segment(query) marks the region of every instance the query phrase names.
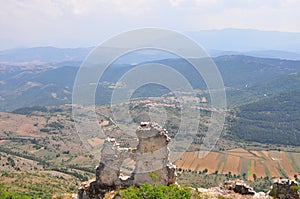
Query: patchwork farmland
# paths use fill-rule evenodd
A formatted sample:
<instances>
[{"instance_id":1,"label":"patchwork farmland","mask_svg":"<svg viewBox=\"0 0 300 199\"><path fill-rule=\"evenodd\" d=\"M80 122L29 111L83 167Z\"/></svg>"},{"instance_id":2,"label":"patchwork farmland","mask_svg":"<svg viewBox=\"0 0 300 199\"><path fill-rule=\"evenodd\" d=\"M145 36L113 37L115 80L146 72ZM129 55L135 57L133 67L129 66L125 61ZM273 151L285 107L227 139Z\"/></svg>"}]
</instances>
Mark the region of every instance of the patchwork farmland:
<instances>
[{"instance_id":1,"label":"patchwork farmland","mask_svg":"<svg viewBox=\"0 0 300 199\"><path fill-rule=\"evenodd\" d=\"M202 152L195 151L193 152L185 152L175 163L177 167L185 170L198 171L208 170L208 173L213 173L217 172L220 174L228 174L229 172L233 175L245 175L249 180L253 180L253 173L257 178L264 177L288 177L293 180L295 174L300 175L300 153L287 152L281 151L247 151L243 149L239 148L230 150L218 152L211 151L206 155Z\"/></svg>"}]
</instances>

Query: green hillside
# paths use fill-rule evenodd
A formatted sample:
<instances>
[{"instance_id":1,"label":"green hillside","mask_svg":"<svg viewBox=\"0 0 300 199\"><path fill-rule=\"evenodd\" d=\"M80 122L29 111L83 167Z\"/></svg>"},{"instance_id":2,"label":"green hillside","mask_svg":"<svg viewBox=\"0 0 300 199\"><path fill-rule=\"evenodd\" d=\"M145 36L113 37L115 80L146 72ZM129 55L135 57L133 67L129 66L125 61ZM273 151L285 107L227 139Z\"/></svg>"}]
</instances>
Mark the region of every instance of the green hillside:
<instances>
[{"instance_id":1,"label":"green hillside","mask_svg":"<svg viewBox=\"0 0 300 199\"><path fill-rule=\"evenodd\" d=\"M256 102L262 99L264 99L275 96L281 93L287 92L288 91L292 91L298 88L300 88L300 74L298 73L290 73L292 74L284 75L280 76L266 81L257 83L252 85L248 85L240 88L228 88L226 91L228 105L231 107L238 106L245 104L248 104L252 102Z\"/></svg>"},{"instance_id":2,"label":"green hillside","mask_svg":"<svg viewBox=\"0 0 300 199\"><path fill-rule=\"evenodd\" d=\"M235 139L249 141L253 141L262 143L291 145L300 146L300 91L299 87L292 91L286 91L280 94L260 100L259 101L243 105L235 109L236 116L232 119L229 128L231 136Z\"/></svg>"}]
</instances>

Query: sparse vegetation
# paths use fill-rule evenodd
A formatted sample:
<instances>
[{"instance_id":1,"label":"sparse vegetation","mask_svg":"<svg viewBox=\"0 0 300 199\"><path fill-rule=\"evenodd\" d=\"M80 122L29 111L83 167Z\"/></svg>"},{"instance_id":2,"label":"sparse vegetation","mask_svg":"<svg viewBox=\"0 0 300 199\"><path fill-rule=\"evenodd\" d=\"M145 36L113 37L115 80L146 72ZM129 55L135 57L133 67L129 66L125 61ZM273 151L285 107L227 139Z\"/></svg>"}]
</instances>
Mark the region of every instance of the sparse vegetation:
<instances>
[{"instance_id":1,"label":"sparse vegetation","mask_svg":"<svg viewBox=\"0 0 300 199\"><path fill-rule=\"evenodd\" d=\"M140 198L147 199L188 199L192 198L192 196L197 194L192 194L190 189L187 187L180 187L174 184L169 186L161 185L160 184L156 185L144 184L139 187L133 186L133 185L128 188L124 190L119 190L120 199L142 199Z\"/></svg>"},{"instance_id":2,"label":"sparse vegetation","mask_svg":"<svg viewBox=\"0 0 300 199\"><path fill-rule=\"evenodd\" d=\"M20 193L13 191L9 190L6 188L5 188L3 184L0 184L0 198L3 199L36 199L40 198L36 195L32 195L21 193Z\"/></svg>"},{"instance_id":3,"label":"sparse vegetation","mask_svg":"<svg viewBox=\"0 0 300 199\"><path fill-rule=\"evenodd\" d=\"M189 184L194 187L204 187L202 188L216 187L228 180L233 180L242 179L242 176L240 175L217 174L202 174L185 171L178 174L179 182L179 184ZM247 184L254 188L255 191L262 191L266 192L269 190L273 180L268 178L258 178L254 181L248 180L247 179L243 179Z\"/></svg>"},{"instance_id":4,"label":"sparse vegetation","mask_svg":"<svg viewBox=\"0 0 300 199\"><path fill-rule=\"evenodd\" d=\"M0 172L0 181L4 183L0 185L0 199L5 198L4 196L2 197L1 193L4 192L8 198L13 199L45 198L52 198L53 195L57 193L73 193L77 191L76 185L81 181L73 179L69 176L49 171L47 172L41 172L43 173L35 172ZM15 195L11 194L15 192Z\"/></svg>"}]
</instances>

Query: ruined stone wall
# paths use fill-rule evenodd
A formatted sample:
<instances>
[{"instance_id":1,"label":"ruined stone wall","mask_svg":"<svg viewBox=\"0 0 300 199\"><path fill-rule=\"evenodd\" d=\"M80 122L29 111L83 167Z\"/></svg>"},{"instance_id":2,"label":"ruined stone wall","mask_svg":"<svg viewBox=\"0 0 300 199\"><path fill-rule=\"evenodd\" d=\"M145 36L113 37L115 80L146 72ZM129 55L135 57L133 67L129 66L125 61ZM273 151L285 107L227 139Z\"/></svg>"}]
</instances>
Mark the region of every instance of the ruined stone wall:
<instances>
[{"instance_id":1,"label":"ruined stone wall","mask_svg":"<svg viewBox=\"0 0 300 199\"><path fill-rule=\"evenodd\" d=\"M98 167L96 167L96 180L100 187L112 187L126 184L130 179L126 180L128 181L124 181L120 178L120 174L121 166L122 164L125 159L130 158L134 159L135 149L124 148L120 148L118 143L114 139L110 138L107 138L104 143L103 146L101 153L101 159Z\"/></svg>"},{"instance_id":2,"label":"ruined stone wall","mask_svg":"<svg viewBox=\"0 0 300 199\"><path fill-rule=\"evenodd\" d=\"M170 175L172 171L172 164L169 163L169 150L167 146L170 140L168 136L168 132L160 127L159 125L152 123L141 123L141 126L137 129L136 133L138 137L139 143L137 147L135 159L136 161L136 165L134 173L134 184L139 185L145 183L156 184L156 183L168 185L168 184L175 183L169 177L176 178Z\"/></svg>"},{"instance_id":3,"label":"ruined stone wall","mask_svg":"<svg viewBox=\"0 0 300 199\"><path fill-rule=\"evenodd\" d=\"M176 174L176 167L169 162L169 150L167 146L170 140L168 136L168 132L158 125L158 124L146 122L142 122L136 132L139 143L136 149L126 148L121 148L114 138L107 138L104 143L101 153L101 159L99 164L96 168L96 180L85 184L79 189L78 194L79 199L97 199L102 197L107 192L116 188L116 186L128 186L133 184L138 185L145 183L156 184L163 184L167 185L175 183L177 175ZM126 179L121 178L121 167L125 159L130 158L135 161L135 167L134 172Z\"/></svg>"}]
</instances>

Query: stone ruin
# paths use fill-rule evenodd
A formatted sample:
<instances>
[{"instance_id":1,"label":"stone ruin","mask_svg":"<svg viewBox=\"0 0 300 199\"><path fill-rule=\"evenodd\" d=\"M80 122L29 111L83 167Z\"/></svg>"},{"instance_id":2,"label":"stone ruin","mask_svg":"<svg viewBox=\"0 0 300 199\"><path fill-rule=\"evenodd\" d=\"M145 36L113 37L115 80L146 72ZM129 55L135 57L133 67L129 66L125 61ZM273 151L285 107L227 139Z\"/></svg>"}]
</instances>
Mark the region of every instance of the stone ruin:
<instances>
[{"instance_id":1,"label":"stone ruin","mask_svg":"<svg viewBox=\"0 0 300 199\"><path fill-rule=\"evenodd\" d=\"M175 183L177 178L176 171L176 167L169 161L169 149L167 145L170 141L167 131L155 123L146 122L142 122L136 131L136 133L138 140L138 144L136 148L122 148L116 140L112 138L107 138L104 143L101 153L101 159L99 164L96 168L96 180L83 183L78 192L78 199L97 199L102 198L107 192L115 189L119 186L124 187L131 185L136 185L138 186L145 183L156 184L162 184L167 185ZM123 162L128 158L134 161L135 165L132 173L126 177L122 176L121 169Z\"/></svg>"}]
</instances>

